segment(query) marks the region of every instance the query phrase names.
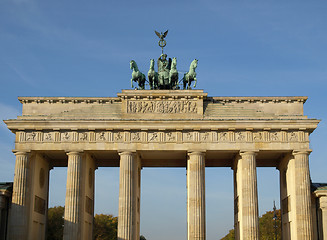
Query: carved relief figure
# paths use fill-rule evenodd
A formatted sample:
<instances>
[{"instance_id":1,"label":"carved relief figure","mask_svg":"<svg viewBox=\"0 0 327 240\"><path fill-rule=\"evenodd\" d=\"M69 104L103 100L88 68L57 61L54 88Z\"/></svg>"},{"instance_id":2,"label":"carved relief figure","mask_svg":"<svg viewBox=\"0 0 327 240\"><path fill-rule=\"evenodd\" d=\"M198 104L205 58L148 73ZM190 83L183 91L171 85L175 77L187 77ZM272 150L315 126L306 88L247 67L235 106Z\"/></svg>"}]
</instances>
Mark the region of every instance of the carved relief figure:
<instances>
[{"instance_id":1,"label":"carved relief figure","mask_svg":"<svg viewBox=\"0 0 327 240\"><path fill-rule=\"evenodd\" d=\"M220 136L219 140L222 141L227 141L227 133L226 132L222 132L221 134L220 132Z\"/></svg>"},{"instance_id":2,"label":"carved relief figure","mask_svg":"<svg viewBox=\"0 0 327 240\"><path fill-rule=\"evenodd\" d=\"M27 139L25 140L30 141L34 141L36 136L36 134L37 133L33 132L27 135Z\"/></svg>"},{"instance_id":3,"label":"carved relief figure","mask_svg":"<svg viewBox=\"0 0 327 240\"><path fill-rule=\"evenodd\" d=\"M174 141L175 139L175 135L174 137L172 132L168 132L167 134L166 132L166 137L167 141Z\"/></svg>"},{"instance_id":4,"label":"carved relief figure","mask_svg":"<svg viewBox=\"0 0 327 240\"><path fill-rule=\"evenodd\" d=\"M209 133L204 133L202 136L202 140L205 141L207 141L209 137Z\"/></svg>"},{"instance_id":5,"label":"carved relief figure","mask_svg":"<svg viewBox=\"0 0 327 240\"><path fill-rule=\"evenodd\" d=\"M297 134L295 132L291 132L290 135L290 141L297 141Z\"/></svg>"},{"instance_id":6,"label":"carved relief figure","mask_svg":"<svg viewBox=\"0 0 327 240\"><path fill-rule=\"evenodd\" d=\"M271 133L271 134L270 138L271 136L271 141L278 141L279 140L278 133L276 132Z\"/></svg>"},{"instance_id":7,"label":"carved relief figure","mask_svg":"<svg viewBox=\"0 0 327 240\"><path fill-rule=\"evenodd\" d=\"M188 141L192 141L193 139L193 134L191 132L187 132L186 134L186 138Z\"/></svg>"},{"instance_id":8,"label":"carved relief figure","mask_svg":"<svg viewBox=\"0 0 327 240\"><path fill-rule=\"evenodd\" d=\"M99 135L99 140L106 140L105 136L105 132L101 132Z\"/></svg>"},{"instance_id":9,"label":"carved relief figure","mask_svg":"<svg viewBox=\"0 0 327 240\"><path fill-rule=\"evenodd\" d=\"M135 141L140 141L141 140L140 135L140 133L138 132L137 132L133 133L133 135L132 140Z\"/></svg>"},{"instance_id":10,"label":"carved relief figure","mask_svg":"<svg viewBox=\"0 0 327 240\"><path fill-rule=\"evenodd\" d=\"M46 133L45 136L45 140L50 141L52 140L52 136L51 133Z\"/></svg>"},{"instance_id":11,"label":"carved relief figure","mask_svg":"<svg viewBox=\"0 0 327 240\"><path fill-rule=\"evenodd\" d=\"M262 133L260 132L256 133L254 135L254 140L259 141L261 141L263 137L262 138Z\"/></svg>"},{"instance_id":12,"label":"carved relief figure","mask_svg":"<svg viewBox=\"0 0 327 240\"><path fill-rule=\"evenodd\" d=\"M119 132L118 132L115 137L115 140L119 141L122 140L123 137L121 133Z\"/></svg>"},{"instance_id":13,"label":"carved relief figure","mask_svg":"<svg viewBox=\"0 0 327 240\"><path fill-rule=\"evenodd\" d=\"M68 132L65 132L63 136L64 140L69 140L70 138L70 136Z\"/></svg>"},{"instance_id":14,"label":"carved relief figure","mask_svg":"<svg viewBox=\"0 0 327 240\"><path fill-rule=\"evenodd\" d=\"M142 101L138 101L130 100L132 101L128 101L127 110L130 113L197 113L198 109L196 101L181 100L173 101L148 101L150 100Z\"/></svg>"},{"instance_id":15,"label":"carved relief figure","mask_svg":"<svg viewBox=\"0 0 327 240\"><path fill-rule=\"evenodd\" d=\"M237 135L237 140L242 141L244 141L245 137L243 133L242 132L238 132Z\"/></svg>"},{"instance_id":16,"label":"carved relief figure","mask_svg":"<svg viewBox=\"0 0 327 240\"><path fill-rule=\"evenodd\" d=\"M154 141L158 140L158 134L159 133L155 132L153 133L152 134L152 135L149 140L150 141Z\"/></svg>"},{"instance_id":17,"label":"carved relief figure","mask_svg":"<svg viewBox=\"0 0 327 240\"><path fill-rule=\"evenodd\" d=\"M83 141L87 140L87 133L85 132L83 133L81 133L81 134L80 140L84 140Z\"/></svg>"}]
</instances>

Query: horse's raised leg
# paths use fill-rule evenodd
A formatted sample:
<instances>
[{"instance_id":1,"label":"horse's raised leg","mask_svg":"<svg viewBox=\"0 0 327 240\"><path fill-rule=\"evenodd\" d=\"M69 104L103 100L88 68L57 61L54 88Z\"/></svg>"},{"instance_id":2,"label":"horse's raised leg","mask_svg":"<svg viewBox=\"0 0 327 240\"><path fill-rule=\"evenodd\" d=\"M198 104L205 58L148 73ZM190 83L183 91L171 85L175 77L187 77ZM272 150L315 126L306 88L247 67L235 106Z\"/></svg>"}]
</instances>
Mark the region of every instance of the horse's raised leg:
<instances>
[{"instance_id":1,"label":"horse's raised leg","mask_svg":"<svg viewBox=\"0 0 327 240\"><path fill-rule=\"evenodd\" d=\"M197 79L195 77L194 80L195 82L193 87L195 88L197 83Z\"/></svg>"}]
</instances>

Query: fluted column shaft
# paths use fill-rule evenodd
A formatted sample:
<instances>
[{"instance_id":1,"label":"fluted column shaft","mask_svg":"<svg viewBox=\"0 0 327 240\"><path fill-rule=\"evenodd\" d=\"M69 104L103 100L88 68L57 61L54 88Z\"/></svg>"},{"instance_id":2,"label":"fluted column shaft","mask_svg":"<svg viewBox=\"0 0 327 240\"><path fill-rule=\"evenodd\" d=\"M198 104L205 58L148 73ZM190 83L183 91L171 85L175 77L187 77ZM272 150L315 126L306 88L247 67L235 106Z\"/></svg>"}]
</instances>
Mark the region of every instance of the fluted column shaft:
<instances>
[{"instance_id":1,"label":"fluted column shaft","mask_svg":"<svg viewBox=\"0 0 327 240\"><path fill-rule=\"evenodd\" d=\"M187 206L188 222L187 220L188 228L188 240L206 240L205 207L205 152L188 152L187 171Z\"/></svg>"},{"instance_id":2,"label":"fluted column shaft","mask_svg":"<svg viewBox=\"0 0 327 240\"><path fill-rule=\"evenodd\" d=\"M322 197L320 197L320 201L318 202L320 202L321 214L322 214L321 218L322 220L321 225L323 232L322 230L323 239L327 239L327 197L326 195Z\"/></svg>"},{"instance_id":3,"label":"fluted column shaft","mask_svg":"<svg viewBox=\"0 0 327 240\"><path fill-rule=\"evenodd\" d=\"M134 152L125 151L120 153L120 174L119 197L118 225L118 230L117 234L118 240L136 240L140 237L136 235L138 232L137 227L137 189L137 179L136 175L138 172L138 165L136 157Z\"/></svg>"},{"instance_id":4,"label":"fluted column shaft","mask_svg":"<svg viewBox=\"0 0 327 240\"><path fill-rule=\"evenodd\" d=\"M80 207L81 201L81 184L82 162L82 152L68 152L68 157L67 182L66 189L65 208L64 221L64 234L63 238L67 240L79 240L81 236L81 220L81 205Z\"/></svg>"},{"instance_id":5,"label":"fluted column shaft","mask_svg":"<svg viewBox=\"0 0 327 240\"><path fill-rule=\"evenodd\" d=\"M29 156L27 152L18 152L14 154L16 155L15 171L13 188L12 201L10 228L10 239L18 239L22 240L27 239L28 235L28 220L29 202L30 200L28 194L28 172Z\"/></svg>"},{"instance_id":6,"label":"fluted column shaft","mask_svg":"<svg viewBox=\"0 0 327 240\"><path fill-rule=\"evenodd\" d=\"M259 228L258 205L257 180L256 165L256 157L255 159L256 152L250 151L241 151L240 153L241 157L240 162L241 160L242 182L242 188L241 192L242 196L242 213L242 228L241 226L242 232L243 240L255 240L259 239Z\"/></svg>"},{"instance_id":7,"label":"fluted column shaft","mask_svg":"<svg viewBox=\"0 0 327 240\"><path fill-rule=\"evenodd\" d=\"M294 151L293 154L294 158L295 170L295 182L296 208L296 219L297 229L298 235L297 233L298 240L309 240L313 239L312 213L311 212L311 195L310 184L309 161L309 157L310 151Z\"/></svg>"}]
</instances>

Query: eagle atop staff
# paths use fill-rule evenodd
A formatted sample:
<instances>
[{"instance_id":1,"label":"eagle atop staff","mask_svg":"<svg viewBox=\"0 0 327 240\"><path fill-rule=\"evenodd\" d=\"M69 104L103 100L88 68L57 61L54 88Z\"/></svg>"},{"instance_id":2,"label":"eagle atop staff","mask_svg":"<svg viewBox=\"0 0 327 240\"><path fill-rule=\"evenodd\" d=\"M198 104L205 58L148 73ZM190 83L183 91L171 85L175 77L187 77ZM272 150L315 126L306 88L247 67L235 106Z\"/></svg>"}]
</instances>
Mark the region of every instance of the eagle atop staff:
<instances>
[{"instance_id":1,"label":"eagle atop staff","mask_svg":"<svg viewBox=\"0 0 327 240\"><path fill-rule=\"evenodd\" d=\"M167 35L168 34L168 30L163 33L162 32L160 33L156 31L155 30L156 35L161 39L159 40L164 40L164 39Z\"/></svg>"},{"instance_id":2,"label":"eagle atop staff","mask_svg":"<svg viewBox=\"0 0 327 240\"><path fill-rule=\"evenodd\" d=\"M164 39L167 35L168 34L168 30L163 33L162 32L160 33L156 31L155 32L156 34L160 39L158 43L159 45L162 49L162 55L163 53L163 49L166 45L166 40Z\"/></svg>"}]
</instances>

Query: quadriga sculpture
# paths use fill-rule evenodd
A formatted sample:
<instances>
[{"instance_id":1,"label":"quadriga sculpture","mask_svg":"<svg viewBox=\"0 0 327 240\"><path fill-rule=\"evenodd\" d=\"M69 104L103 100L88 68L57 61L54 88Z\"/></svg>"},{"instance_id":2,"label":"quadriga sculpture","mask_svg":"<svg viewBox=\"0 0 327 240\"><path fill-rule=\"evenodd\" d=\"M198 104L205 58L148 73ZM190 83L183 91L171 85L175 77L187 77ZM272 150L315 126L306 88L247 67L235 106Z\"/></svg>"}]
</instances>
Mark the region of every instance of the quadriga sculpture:
<instances>
[{"instance_id":1,"label":"quadriga sculpture","mask_svg":"<svg viewBox=\"0 0 327 240\"><path fill-rule=\"evenodd\" d=\"M193 86L195 89L197 81L195 69L196 69L198 61L199 60L195 59L191 62L189 70L186 74L185 72L184 76L182 80L183 82L183 89L191 89L191 84L194 80L194 86Z\"/></svg>"},{"instance_id":2,"label":"quadriga sculpture","mask_svg":"<svg viewBox=\"0 0 327 240\"><path fill-rule=\"evenodd\" d=\"M148 72L148 78L151 91L153 89L157 89L158 87L158 74L154 69L155 63L154 59L151 59L150 62L150 68Z\"/></svg>"},{"instance_id":3,"label":"quadriga sculpture","mask_svg":"<svg viewBox=\"0 0 327 240\"><path fill-rule=\"evenodd\" d=\"M157 61L158 67L158 89L170 89L169 80L169 74L171 66L171 59L170 57L167 61L167 55L165 54L161 54L161 55L158 59L158 63Z\"/></svg>"},{"instance_id":4,"label":"quadriga sculpture","mask_svg":"<svg viewBox=\"0 0 327 240\"><path fill-rule=\"evenodd\" d=\"M133 87L133 81L138 83L138 89L142 90L145 89L145 75L139 71L138 67L135 61L133 60L131 60L130 63L130 68L134 71L132 72L131 85L132 89Z\"/></svg>"},{"instance_id":5,"label":"quadriga sculpture","mask_svg":"<svg viewBox=\"0 0 327 240\"><path fill-rule=\"evenodd\" d=\"M169 74L169 84L171 89L179 89L178 82L178 77L177 64L177 60L175 56L172 60L171 68Z\"/></svg>"}]
</instances>

